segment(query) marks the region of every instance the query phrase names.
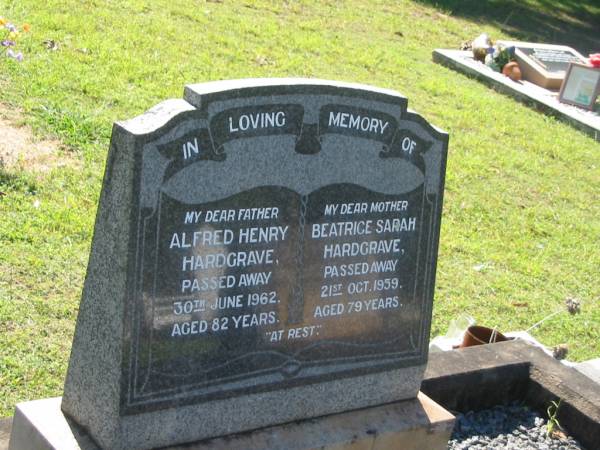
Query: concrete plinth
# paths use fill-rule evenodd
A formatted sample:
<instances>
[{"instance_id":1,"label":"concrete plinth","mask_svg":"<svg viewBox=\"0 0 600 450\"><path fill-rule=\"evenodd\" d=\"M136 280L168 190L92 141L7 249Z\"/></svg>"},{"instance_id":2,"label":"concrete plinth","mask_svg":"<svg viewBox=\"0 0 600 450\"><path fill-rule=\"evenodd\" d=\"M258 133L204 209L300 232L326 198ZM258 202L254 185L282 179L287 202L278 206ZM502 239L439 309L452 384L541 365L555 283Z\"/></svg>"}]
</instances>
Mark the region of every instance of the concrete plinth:
<instances>
[{"instance_id":1,"label":"concrete plinth","mask_svg":"<svg viewBox=\"0 0 600 450\"><path fill-rule=\"evenodd\" d=\"M595 359L589 360L578 364L574 366L574 368L598 384L600 384L600 357Z\"/></svg>"},{"instance_id":2,"label":"concrete plinth","mask_svg":"<svg viewBox=\"0 0 600 450\"><path fill-rule=\"evenodd\" d=\"M417 398L399 402L275 426L262 429L169 448L171 450L185 449L190 450L273 450L277 449L294 450L322 449L333 450L391 450L446 449L454 423L454 416L420 392ZM61 397L21 403L16 407L9 450L97 450L98 448L85 433L63 415L60 409Z\"/></svg>"}]
</instances>

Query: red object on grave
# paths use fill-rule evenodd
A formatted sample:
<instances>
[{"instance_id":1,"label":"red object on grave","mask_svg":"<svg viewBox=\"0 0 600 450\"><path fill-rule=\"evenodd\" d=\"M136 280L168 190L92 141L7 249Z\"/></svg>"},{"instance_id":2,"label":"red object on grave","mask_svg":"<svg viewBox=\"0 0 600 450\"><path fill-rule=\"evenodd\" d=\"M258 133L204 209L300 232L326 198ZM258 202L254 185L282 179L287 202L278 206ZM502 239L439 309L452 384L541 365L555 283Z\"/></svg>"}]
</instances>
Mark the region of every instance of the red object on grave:
<instances>
[{"instance_id":1,"label":"red object on grave","mask_svg":"<svg viewBox=\"0 0 600 450\"><path fill-rule=\"evenodd\" d=\"M507 337L495 329L482 326L472 325L465 332L462 343L458 348L463 348L467 347L506 341L513 339Z\"/></svg>"},{"instance_id":2,"label":"red object on grave","mask_svg":"<svg viewBox=\"0 0 600 450\"><path fill-rule=\"evenodd\" d=\"M506 63L502 70L502 73L509 78L514 81L518 81L521 80L522 76L520 68L517 62L516 61L513 61Z\"/></svg>"},{"instance_id":3,"label":"red object on grave","mask_svg":"<svg viewBox=\"0 0 600 450\"><path fill-rule=\"evenodd\" d=\"M589 61L590 64L594 67L600 67L600 53L596 53L594 54L590 54Z\"/></svg>"}]
</instances>

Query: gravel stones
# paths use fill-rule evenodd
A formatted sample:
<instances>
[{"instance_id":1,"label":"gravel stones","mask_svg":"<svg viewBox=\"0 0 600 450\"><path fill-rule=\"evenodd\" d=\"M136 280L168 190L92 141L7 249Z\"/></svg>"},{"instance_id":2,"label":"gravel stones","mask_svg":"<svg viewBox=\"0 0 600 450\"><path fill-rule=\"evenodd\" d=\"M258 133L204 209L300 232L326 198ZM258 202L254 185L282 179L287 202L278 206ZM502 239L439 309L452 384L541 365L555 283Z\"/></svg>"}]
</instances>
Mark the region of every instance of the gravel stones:
<instances>
[{"instance_id":1,"label":"gravel stones","mask_svg":"<svg viewBox=\"0 0 600 450\"><path fill-rule=\"evenodd\" d=\"M582 446L574 439L568 436L562 439L549 437L547 433L546 420L537 413L524 406L512 404L507 406L497 406L493 408L476 412L470 411L465 414L458 414L456 418L456 424L448 446L448 450L479 449L546 450L583 450Z\"/></svg>"}]
</instances>

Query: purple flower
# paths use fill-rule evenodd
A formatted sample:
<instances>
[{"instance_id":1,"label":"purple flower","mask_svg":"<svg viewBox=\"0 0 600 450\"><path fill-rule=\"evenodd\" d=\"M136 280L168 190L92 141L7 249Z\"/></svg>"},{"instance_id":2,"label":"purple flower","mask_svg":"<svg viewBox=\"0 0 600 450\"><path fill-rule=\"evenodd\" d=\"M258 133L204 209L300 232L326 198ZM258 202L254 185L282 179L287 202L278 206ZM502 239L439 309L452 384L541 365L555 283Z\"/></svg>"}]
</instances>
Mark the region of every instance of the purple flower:
<instances>
[{"instance_id":1,"label":"purple flower","mask_svg":"<svg viewBox=\"0 0 600 450\"><path fill-rule=\"evenodd\" d=\"M0 43L1 46L6 47L14 46L15 44L15 42L11 40L2 40Z\"/></svg>"},{"instance_id":2,"label":"purple flower","mask_svg":"<svg viewBox=\"0 0 600 450\"><path fill-rule=\"evenodd\" d=\"M12 24L11 23L7 23L5 26L5 28L9 30L11 32L17 32L17 28Z\"/></svg>"},{"instance_id":3,"label":"purple flower","mask_svg":"<svg viewBox=\"0 0 600 450\"><path fill-rule=\"evenodd\" d=\"M20 62L23 60L23 56L22 52L15 53L12 49L8 49L6 53L7 57L8 57L12 58Z\"/></svg>"}]
</instances>

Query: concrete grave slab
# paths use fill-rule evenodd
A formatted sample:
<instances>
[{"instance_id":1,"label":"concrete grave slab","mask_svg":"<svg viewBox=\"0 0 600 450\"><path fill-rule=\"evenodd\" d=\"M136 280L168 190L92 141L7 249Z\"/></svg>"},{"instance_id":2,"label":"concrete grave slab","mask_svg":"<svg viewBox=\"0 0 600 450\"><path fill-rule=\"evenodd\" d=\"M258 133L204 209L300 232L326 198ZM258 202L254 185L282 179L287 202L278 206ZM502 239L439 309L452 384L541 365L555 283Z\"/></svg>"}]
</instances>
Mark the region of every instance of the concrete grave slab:
<instances>
[{"instance_id":1,"label":"concrete grave slab","mask_svg":"<svg viewBox=\"0 0 600 450\"><path fill-rule=\"evenodd\" d=\"M475 78L487 84L500 92L507 94L524 103L529 104L568 123L578 129L600 141L600 111L589 111L573 106L558 102L558 92L545 89L527 81L514 82L502 74L494 71L484 64L474 60L472 52L446 49L436 49L433 53L434 62L441 64Z\"/></svg>"},{"instance_id":2,"label":"concrete grave slab","mask_svg":"<svg viewBox=\"0 0 600 450\"><path fill-rule=\"evenodd\" d=\"M409 400L267 428L180 446L164 447L163 450L305 450L313 449L334 450L357 450L361 449L402 450L445 449L454 424L454 416L420 392L416 399ZM15 426L10 449L47 450L95 450L99 449L72 421L65 417L60 408L60 397L23 403L18 406L15 421Z\"/></svg>"},{"instance_id":3,"label":"concrete grave slab","mask_svg":"<svg viewBox=\"0 0 600 450\"><path fill-rule=\"evenodd\" d=\"M589 360L575 365L574 368L595 382L600 385L600 357L595 359Z\"/></svg>"}]
</instances>

